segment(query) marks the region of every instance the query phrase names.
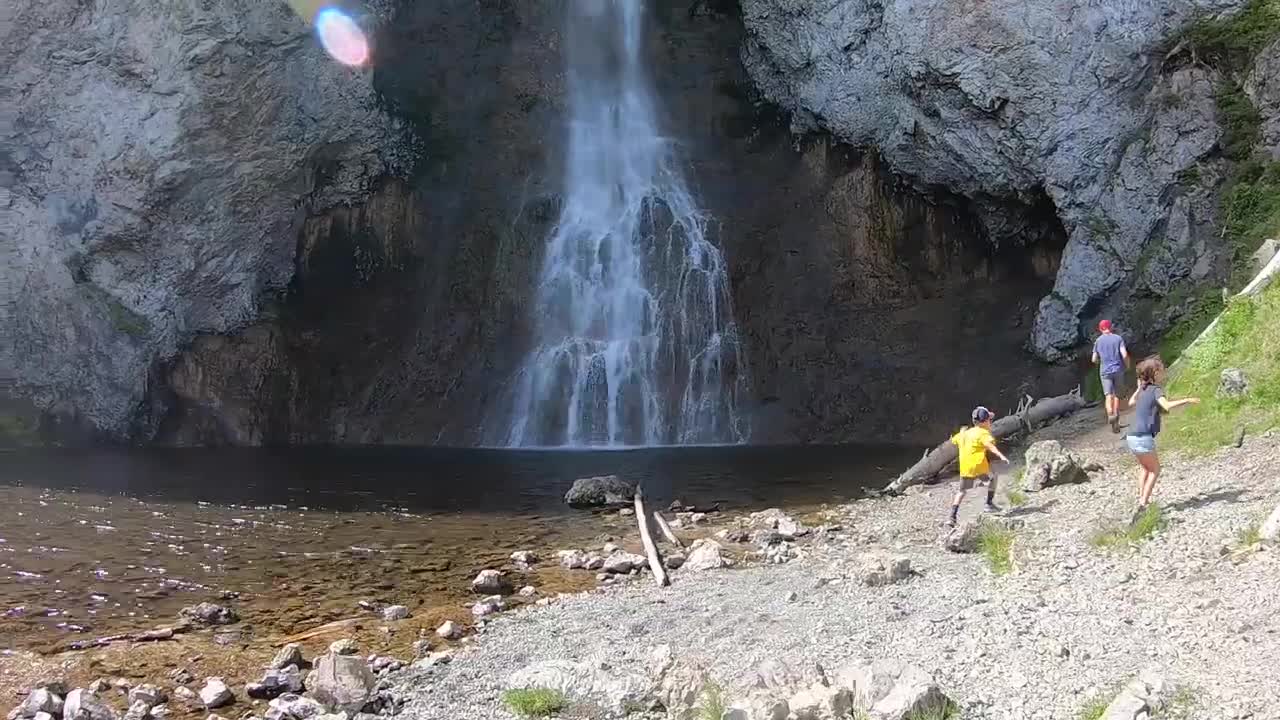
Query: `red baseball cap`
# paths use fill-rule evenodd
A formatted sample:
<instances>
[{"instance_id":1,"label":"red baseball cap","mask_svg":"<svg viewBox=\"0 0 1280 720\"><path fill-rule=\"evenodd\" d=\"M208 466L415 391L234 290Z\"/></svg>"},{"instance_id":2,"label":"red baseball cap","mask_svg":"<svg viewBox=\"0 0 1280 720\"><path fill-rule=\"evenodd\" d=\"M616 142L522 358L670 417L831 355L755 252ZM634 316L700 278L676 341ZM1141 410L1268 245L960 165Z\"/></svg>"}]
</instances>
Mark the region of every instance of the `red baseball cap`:
<instances>
[{"instance_id":1,"label":"red baseball cap","mask_svg":"<svg viewBox=\"0 0 1280 720\"><path fill-rule=\"evenodd\" d=\"M1100 331L1106 331L1111 330L1112 326L1111 320L1104 319L1099 322L1098 327Z\"/></svg>"}]
</instances>

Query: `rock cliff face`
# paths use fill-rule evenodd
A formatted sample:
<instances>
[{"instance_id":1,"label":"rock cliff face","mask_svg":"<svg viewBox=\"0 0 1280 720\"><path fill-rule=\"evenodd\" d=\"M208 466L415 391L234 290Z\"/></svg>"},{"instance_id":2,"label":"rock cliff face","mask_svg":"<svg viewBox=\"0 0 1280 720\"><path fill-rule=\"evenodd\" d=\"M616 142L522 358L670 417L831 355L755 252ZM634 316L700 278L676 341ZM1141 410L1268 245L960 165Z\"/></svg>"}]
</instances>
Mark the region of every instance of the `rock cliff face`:
<instances>
[{"instance_id":1,"label":"rock cliff face","mask_svg":"<svg viewBox=\"0 0 1280 720\"><path fill-rule=\"evenodd\" d=\"M308 212L364 198L372 181L393 166L400 140L393 121L376 107L368 73L345 69L327 58L286 3L233 0L155 2L144 0L18 0L6 5L0 54L4 113L0 117L0 206L4 211L0 264L0 324L6 329L0 362L12 399L117 437L150 435L150 414L139 410L152 371L196 333L233 331L258 315L265 292L284 287L291 279L297 232Z\"/></svg>"},{"instance_id":2,"label":"rock cliff face","mask_svg":"<svg viewBox=\"0 0 1280 720\"><path fill-rule=\"evenodd\" d=\"M940 185L973 201L992 241L1003 246L1024 244L1040 233L1025 222L1028 208L1050 198L1069 236L1053 290L1040 301L1028 346L1049 361L1064 358L1081 342L1083 331L1101 312L1124 319L1134 297L1167 295L1177 281L1205 281L1220 267L1221 251L1210 239L1213 205L1209 191L1179 184L1179 176L1210 155L1221 133L1214 112L1215 73L1195 65L1165 73L1162 62L1177 32L1194 17L1237 10L1243 0L1143 0L1123 4L1010 0L827 0L815 3L792 0L741 0L749 35L743 51L744 63L766 96L790 110L796 130L826 129L850 145L877 147L891 167L925 189Z\"/></svg>"}]
</instances>

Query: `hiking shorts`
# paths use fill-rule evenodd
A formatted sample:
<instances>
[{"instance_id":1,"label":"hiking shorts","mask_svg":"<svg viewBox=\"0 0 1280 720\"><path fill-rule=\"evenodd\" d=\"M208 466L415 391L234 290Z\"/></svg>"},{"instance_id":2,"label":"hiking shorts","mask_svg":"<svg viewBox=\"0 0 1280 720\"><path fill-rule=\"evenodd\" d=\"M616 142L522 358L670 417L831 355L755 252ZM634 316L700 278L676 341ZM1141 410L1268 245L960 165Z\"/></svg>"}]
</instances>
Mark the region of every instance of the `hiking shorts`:
<instances>
[{"instance_id":1,"label":"hiking shorts","mask_svg":"<svg viewBox=\"0 0 1280 720\"><path fill-rule=\"evenodd\" d=\"M1123 372L1115 372L1117 373L1103 374L1100 375L1103 395L1118 395L1117 391L1123 379Z\"/></svg>"},{"instance_id":2,"label":"hiking shorts","mask_svg":"<svg viewBox=\"0 0 1280 720\"><path fill-rule=\"evenodd\" d=\"M971 489L980 482L989 483L992 490L994 490L996 483L996 479L993 473L972 477L960 477L960 491L967 491Z\"/></svg>"},{"instance_id":3,"label":"hiking shorts","mask_svg":"<svg viewBox=\"0 0 1280 720\"><path fill-rule=\"evenodd\" d=\"M1137 454L1148 454L1156 452L1156 444L1154 435L1127 435L1125 439L1127 446L1132 453Z\"/></svg>"}]
</instances>

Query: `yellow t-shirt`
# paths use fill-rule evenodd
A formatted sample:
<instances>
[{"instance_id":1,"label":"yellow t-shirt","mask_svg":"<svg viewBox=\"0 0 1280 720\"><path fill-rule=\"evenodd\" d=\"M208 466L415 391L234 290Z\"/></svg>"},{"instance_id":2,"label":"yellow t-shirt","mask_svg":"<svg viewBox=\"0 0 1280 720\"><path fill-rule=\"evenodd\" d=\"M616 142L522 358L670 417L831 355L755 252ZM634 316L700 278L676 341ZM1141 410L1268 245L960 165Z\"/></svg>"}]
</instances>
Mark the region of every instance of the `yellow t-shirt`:
<instances>
[{"instance_id":1,"label":"yellow t-shirt","mask_svg":"<svg viewBox=\"0 0 1280 720\"><path fill-rule=\"evenodd\" d=\"M973 478L988 474L990 470L985 444L989 442L994 443L994 438L988 429L980 426L973 426L962 430L950 439L958 448L960 476L966 478Z\"/></svg>"}]
</instances>

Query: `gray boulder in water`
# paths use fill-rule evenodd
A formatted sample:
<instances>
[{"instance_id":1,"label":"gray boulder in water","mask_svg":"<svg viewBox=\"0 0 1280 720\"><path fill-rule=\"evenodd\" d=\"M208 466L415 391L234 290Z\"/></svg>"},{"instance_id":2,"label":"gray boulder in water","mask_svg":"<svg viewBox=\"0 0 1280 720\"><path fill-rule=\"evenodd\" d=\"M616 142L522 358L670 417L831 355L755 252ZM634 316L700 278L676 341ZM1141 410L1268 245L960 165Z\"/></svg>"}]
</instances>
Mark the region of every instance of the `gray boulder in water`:
<instances>
[{"instance_id":1,"label":"gray boulder in water","mask_svg":"<svg viewBox=\"0 0 1280 720\"><path fill-rule=\"evenodd\" d=\"M364 659L354 655L341 655L330 653L319 658L313 672L307 677L306 688L312 697L329 708L352 713L360 712L375 692L377 681Z\"/></svg>"},{"instance_id":2,"label":"gray boulder in water","mask_svg":"<svg viewBox=\"0 0 1280 720\"><path fill-rule=\"evenodd\" d=\"M635 484L624 480L614 475L578 478L565 496L566 503L573 507L609 507L626 505L632 501L636 488Z\"/></svg>"},{"instance_id":3,"label":"gray boulder in water","mask_svg":"<svg viewBox=\"0 0 1280 720\"><path fill-rule=\"evenodd\" d=\"M230 624L240 621L238 616L231 608L208 602L203 602L197 605L185 607L180 612L181 617L205 625L219 625Z\"/></svg>"}]
</instances>

